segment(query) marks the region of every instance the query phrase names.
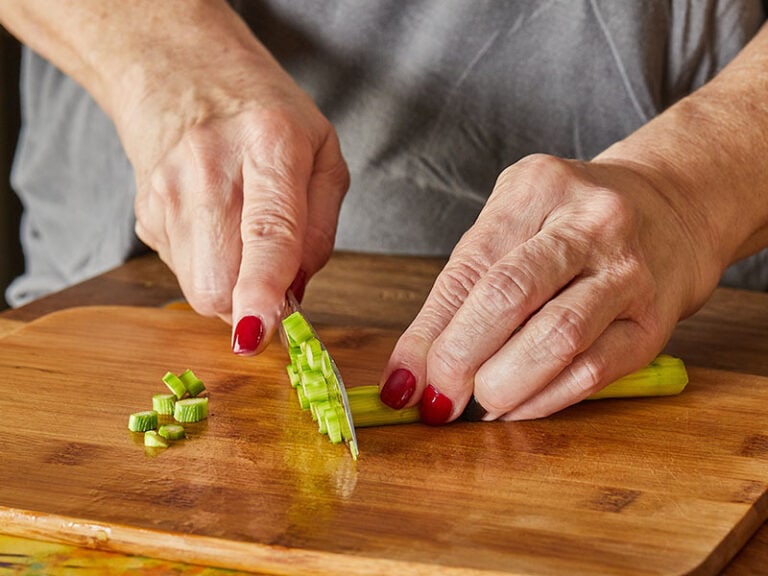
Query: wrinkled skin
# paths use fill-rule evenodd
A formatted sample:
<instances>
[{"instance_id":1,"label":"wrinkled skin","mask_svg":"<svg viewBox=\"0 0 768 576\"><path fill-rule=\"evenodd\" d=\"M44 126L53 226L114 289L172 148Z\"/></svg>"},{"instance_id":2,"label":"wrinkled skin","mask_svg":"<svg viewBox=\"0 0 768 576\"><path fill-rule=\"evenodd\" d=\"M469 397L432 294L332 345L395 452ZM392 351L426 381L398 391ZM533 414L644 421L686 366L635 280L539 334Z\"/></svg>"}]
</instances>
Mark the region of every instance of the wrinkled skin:
<instances>
[{"instance_id":1,"label":"wrinkled skin","mask_svg":"<svg viewBox=\"0 0 768 576\"><path fill-rule=\"evenodd\" d=\"M210 68L205 74L212 89L194 93L194 101L184 109L185 117L179 119L163 100L157 104L150 95L137 108L136 123L148 132L129 130L127 140L137 177L136 230L139 237L157 252L177 276L186 298L200 314L219 317L229 322L248 314L261 316L272 331L279 319L285 290L301 268L309 277L323 266L332 252L340 203L347 189L349 177L334 129L304 93L279 69L263 70L264 64L243 62L240 74L228 68L224 74ZM147 112L157 106L162 111L149 118L169 118L164 126L147 127ZM134 133L140 146L129 146ZM190 124L188 111L196 111ZM147 139L156 144L146 149Z\"/></svg>"},{"instance_id":2,"label":"wrinkled skin","mask_svg":"<svg viewBox=\"0 0 768 576\"><path fill-rule=\"evenodd\" d=\"M524 419L546 416L580 400L627 373L649 362L665 344L677 320L700 305L717 283L718 269L705 269L699 262L706 254L702 238L690 226L695 211L682 215L639 166L605 162L583 163L541 155L525 158L502 173L490 198L474 226L463 236L436 282L421 312L399 341L387 369L406 368L417 378L416 399L428 384L453 401L451 419L459 415L472 394L488 412L487 418Z\"/></svg>"}]
</instances>

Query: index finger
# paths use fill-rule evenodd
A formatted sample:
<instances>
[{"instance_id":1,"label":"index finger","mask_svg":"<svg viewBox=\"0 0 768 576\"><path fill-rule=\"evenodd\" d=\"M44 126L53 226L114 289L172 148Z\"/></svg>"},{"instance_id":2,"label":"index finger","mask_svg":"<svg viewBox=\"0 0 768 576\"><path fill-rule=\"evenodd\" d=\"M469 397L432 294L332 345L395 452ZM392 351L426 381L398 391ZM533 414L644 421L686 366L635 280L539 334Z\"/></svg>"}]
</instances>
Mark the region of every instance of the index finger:
<instances>
[{"instance_id":1,"label":"index finger","mask_svg":"<svg viewBox=\"0 0 768 576\"><path fill-rule=\"evenodd\" d=\"M232 348L236 354L249 355L260 352L269 341L280 320L284 305L285 291L295 277L300 265L307 219L307 189L313 161L311 146L301 137L292 137L289 130L282 126L279 134L272 133L269 143L259 147L259 155L245 158L243 166L243 204L241 222L242 255L238 277L233 292L233 325Z\"/></svg>"}]
</instances>

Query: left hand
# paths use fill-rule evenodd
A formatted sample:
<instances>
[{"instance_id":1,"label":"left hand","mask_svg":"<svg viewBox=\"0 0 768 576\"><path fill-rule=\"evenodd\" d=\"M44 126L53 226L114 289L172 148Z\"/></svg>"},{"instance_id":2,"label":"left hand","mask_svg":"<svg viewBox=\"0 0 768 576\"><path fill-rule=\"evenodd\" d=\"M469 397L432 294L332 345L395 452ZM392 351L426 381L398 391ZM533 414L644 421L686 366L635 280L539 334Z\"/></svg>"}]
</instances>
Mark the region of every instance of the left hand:
<instances>
[{"instance_id":1,"label":"left hand","mask_svg":"<svg viewBox=\"0 0 768 576\"><path fill-rule=\"evenodd\" d=\"M416 318L397 343L384 374L381 398L394 408L421 403L422 421L438 425L458 418L472 395L487 411L486 419L528 419L546 416L583 399L618 378L647 364L663 348L678 320L699 308L716 286L722 267L712 253L705 214L650 167L619 161L576 162L536 154L504 170L476 223L461 239Z\"/></svg>"}]
</instances>

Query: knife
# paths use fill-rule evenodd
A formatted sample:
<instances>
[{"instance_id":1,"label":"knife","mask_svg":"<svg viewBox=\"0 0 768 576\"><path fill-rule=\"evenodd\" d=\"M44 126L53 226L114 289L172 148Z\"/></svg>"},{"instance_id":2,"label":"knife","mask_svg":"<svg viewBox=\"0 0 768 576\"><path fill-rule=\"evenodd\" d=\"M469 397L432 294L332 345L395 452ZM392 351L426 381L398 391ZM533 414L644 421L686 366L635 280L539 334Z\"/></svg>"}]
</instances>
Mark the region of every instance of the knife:
<instances>
[{"instance_id":1,"label":"knife","mask_svg":"<svg viewBox=\"0 0 768 576\"><path fill-rule=\"evenodd\" d=\"M354 460L358 458L359 452L353 419L346 389L340 372L333 358L295 296L290 288L286 293L286 305L284 313L284 318L297 311L302 316L322 348L328 355L329 362L334 378L328 378L327 382L330 389L330 396L335 399L337 406L341 408L343 416L341 420L342 436L346 443ZM282 323L279 330L282 343L288 351L289 345L288 338Z\"/></svg>"}]
</instances>

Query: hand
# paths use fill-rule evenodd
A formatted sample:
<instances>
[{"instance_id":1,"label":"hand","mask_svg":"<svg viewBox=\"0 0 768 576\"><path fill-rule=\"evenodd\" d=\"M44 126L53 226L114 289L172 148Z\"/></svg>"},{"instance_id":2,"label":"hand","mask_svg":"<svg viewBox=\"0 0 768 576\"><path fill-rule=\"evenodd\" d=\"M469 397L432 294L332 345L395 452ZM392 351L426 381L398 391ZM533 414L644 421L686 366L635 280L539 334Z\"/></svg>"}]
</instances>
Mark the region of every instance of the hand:
<instances>
[{"instance_id":1,"label":"hand","mask_svg":"<svg viewBox=\"0 0 768 576\"><path fill-rule=\"evenodd\" d=\"M478 220L458 244L415 320L398 341L385 372L382 400L396 408L421 402L422 421L437 425L458 417L472 395L487 411L486 419L528 419L546 416L579 401L623 375L648 363L663 347L678 319L699 307L716 285L721 270L707 259L706 225L696 226L698 212L645 167L614 161L583 163L540 155L524 159L503 172Z\"/></svg>"},{"instance_id":2,"label":"hand","mask_svg":"<svg viewBox=\"0 0 768 576\"><path fill-rule=\"evenodd\" d=\"M141 239L158 253L176 275L186 298L197 312L237 323L233 336L233 351L243 354L257 353L267 344L280 319L286 290L294 279L299 291L303 290L303 282L323 266L332 252L339 208L348 184L348 174L335 131L307 96L254 40L246 50L223 50L201 41L191 53L181 53L167 74L158 75L161 84L150 82L118 108L117 124L137 176L136 231Z\"/></svg>"}]
</instances>

